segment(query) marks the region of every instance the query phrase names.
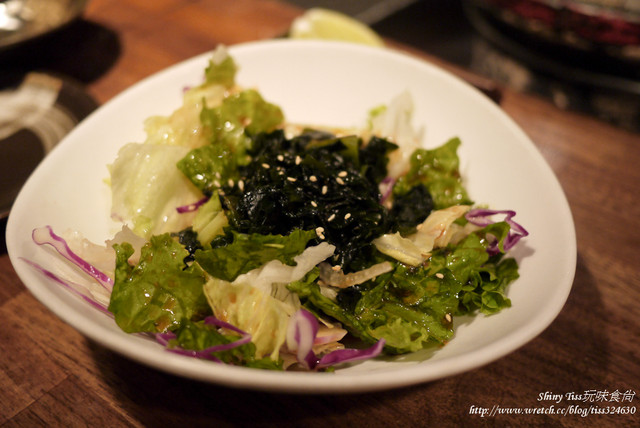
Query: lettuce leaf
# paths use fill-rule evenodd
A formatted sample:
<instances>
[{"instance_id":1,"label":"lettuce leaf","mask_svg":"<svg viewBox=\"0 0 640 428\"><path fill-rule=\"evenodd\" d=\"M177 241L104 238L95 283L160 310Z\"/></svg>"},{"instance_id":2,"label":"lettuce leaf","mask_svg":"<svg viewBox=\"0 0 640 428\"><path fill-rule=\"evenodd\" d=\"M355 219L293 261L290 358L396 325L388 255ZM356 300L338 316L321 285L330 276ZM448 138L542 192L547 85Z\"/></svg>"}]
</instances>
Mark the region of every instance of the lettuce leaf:
<instances>
[{"instance_id":1,"label":"lettuce leaf","mask_svg":"<svg viewBox=\"0 0 640 428\"><path fill-rule=\"evenodd\" d=\"M110 167L111 179L112 200L111 217L124 222L131 222L134 233L146 238L156 234L180 230L188 226L193 216L177 213L176 207L188 204L201 198L201 192L189 182L176 167L176 162L187 154L189 149L181 146L133 143L129 143L121 148L115 161Z\"/></svg>"},{"instance_id":2,"label":"lettuce leaf","mask_svg":"<svg viewBox=\"0 0 640 428\"><path fill-rule=\"evenodd\" d=\"M459 312L463 314L479 311L489 315L511 306L511 302L506 296L506 287L519 277L517 261L512 258L505 258L503 253L490 256L487 250L495 238L499 237L498 246L503 252L503 243L509 231L509 225L505 222L499 222L488 226L470 235L460 243L458 251L448 255L446 262L449 268L461 278L466 280L460 296L460 303ZM486 255L479 254L484 250Z\"/></svg>"},{"instance_id":3,"label":"lettuce leaf","mask_svg":"<svg viewBox=\"0 0 640 428\"><path fill-rule=\"evenodd\" d=\"M234 86L236 73L238 68L233 58L229 56L225 46L221 45L214 51L213 55L205 69L205 85L220 85L226 88L230 88Z\"/></svg>"},{"instance_id":4,"label":"lettuce leaf","mask_svg":"<svg viewBox=\"0 0 640 428\"><path fill-rule=\"evenodd\" d=\"M197 235L198 239L204 248L210 248L210 242L217 236L223 234L223 230L228 224L227 218L223 210L217 193L214 193L211 198L198 209L193 220L192 229Z\"/></svg>"},{"instance_id":5,"label":"lettuce leaf","mask_svg":"<svg viewBox=\"0 0 640 428\"><path fill-rule=\"evenodd\" d=\"M436 278L436 273L425 267L410 268L398 263L392 274L380 277L371 289L362 291L362 296L355 307L355 312L374 338L385 338L388 351L396 353L413 352L435 343L444 344L453 336L452 324L447 320L447 315L456 311L458 303L457 293L462 286L450 278Z\"/></svg>"},{"instance_id":6,"label":"lettuce leaf","mask_svg":"<svg viewBox=\"0 0 640 428\"><path fill-rule=\"evenodd\" d=\"M298 308L275 298L262 290L253 286L249 283L234 283L212 277L204 286L204 292L211 308L216 317L245 331L252 335L252 342L255 346L255 354L256 358L268 356L274 360L278 359L280 347L285 343L287 327L290 317Z\"/></svg>"},{"instance_id":7,"label":"lettuce leaf","mask_svg":"<svg viewBox=\"0 0 640 428\"><path fill-rule=\"evenodd\" d=\"M113 245L116 252L116 262L115 281L108 309L114 314L116 323L124 331L129 333L140 332L163 332L177 329L183 321L199 317L211 313L202 289L207 277L200 267L194 264L185 268L184 259L189 253L168 234L151 237L150 242L143 246L139 263L135 266L129 265L128 260L133 252L132 246L127 243Z\"/></svg>"},{"instance_id":8,"label":"lettuce leaf","mask_svg":"<svg viewBox=\"0 0 640 428\"><path fill-rule=\"evenodd\" d=\"M271 131L284 122L284 117L279 107L265 101L256 90L246 90L226 97L219 106L209 108L205 105L200 115L200 119L211 143L195 149L178 162L178 167L190 181L205 194L210 195L230 179L234 180L238 178L237 168L241 165L246 165L250 159L247 152L251 144L250 136L263 132Z\"/></svg>"},{"instance_id":9,"label":"lettuce leaf","mask_svg":"<svg viewBox=\"0 0 640 428\"><path fill-rule=\"evenodd\" d=\"M203 321L194 322L188 321L184 321L177 332L175 339L170 341L170 345L177 345L184 349L199 351L218 345L223 345L231 343L238 339L238 336L231 334L224 334L218 331L218 326L207 324ZM268 357L256 358L256 347L254 343L251 342L223 351L214 352L210 355L223 363L263 369L282 370L282 362Z\"/></svg>"},{"instance_id":10,"label":"lettuce leaf","mask_svg":"<svg viewBox=\"0 0 640 428\"><path fill-rule=\"evenodd\" d=\"M446 344L453 336L453 316L473 313L477 311L487 314L495 313L509 306L510 302L505 293L507 285L518 277L517 264L513 259L490 255L487 250L494 245L496 238L502 243L509 232L509 225L503 222L493 224L471 233L455 245L435 249L426 263L413 267L394 261L394 271L380 275L374 279L339 291L335 299L328 298L313 277L291 284L287 287L298 294L304 306L312 312L338 320L353 334L368 343L372 343L379 339L385 339L385 349L387 353L399 353L414 352L429 346Z\"/></svg>"},{"instance_id":11,"label":"lettuce leaf","mask_svg":"<svg viewBox=\"0 0 640 428\"><path fill-rule=\"evenodd\" d=\"M374 344L377 340L368 334L365 327L350 309L331 299L323 294L317 281L319 274L319 270L316 266L303 278L287 285L287 289L297 294L306 309L317 316L328 316L340 322L350 333L368 343Z\"/></svg>"},{"instance_id":12,"label":"lettuce leaf","mask_svg":"<svg viewBox=\"0 0 640 428\"><path fill-rule=\"evenodd\" d=\"M410 169L406 175L398 179L393 191L394 197L406 194L416 185L423 184L428 190L433 200L434 209L440 209L459 204L467 205L472 203L461 181L461 176L459 170L459 159L457 155L457 149L461 143L460 138L452 138L441 146L434 149L416 149L410 157Z\"/></svg>"},{"instance_id":13,"label":"lettuce leaf","mask_svg":"<svg viewBox=\"0 0 640 428\"><path fill-rule=\"evenodd\" d=\"M233 231L219 242L220 246L216 246L216 240L212 244L213 248L206 250L200 250L195 252L195 259L204 270L214 277L228 281L233 281L240 275L257 268L272 260L277 260L289 265L294 265L294 257L303 252L308 242L316 237L315 231L303 231L298 229L287 235L274 235L244 234Z\"/></svg>"},{"instance_id":14,"label":"lettuce leaf","mask_svg":"<svg viewBox=\"0 0 640 428\"><path fill-rule=\"evenodd\" d=\"M506 287L519 277L516 259L504 258L504 252L491 256L488 251L497 237L499 241L498 247L503 251L503 243L509 232L510 226L505 222L498 222L485 227L469 235L452 249L438 251L431 257L431 265L445 267L462 287L459 296L460 303L457 314L468 314L479 311L485 314L492 314L511 306L511 302L506 296Z\"/></svg>"},{"instance_id":15,"label":"lettuce leaf","mask_svg":"<svg viewBox=\"0 0 640 428\"><path fill-rule=\"evenodd\" d=\"M325 242L314 246L310 246L293 258L290 266L275 258L243 275L237 276L233 282L213 277L204 285L204 291L215 316L222 321L230 323L251 335L256 348L256 357L268 355L274 360L278 358L280 348L285 342L290 317L300 309L300 301L297 295L286 288L286 284L299 281L315 269L317 264L332 255L335 248ZM298 239L299 242L305 242L307 238ZM300 237L306 233L300 232ZM295 242L292 248L299 244ZM285 241L291 237L284 237Z\"/></svg>"}]
</instances>

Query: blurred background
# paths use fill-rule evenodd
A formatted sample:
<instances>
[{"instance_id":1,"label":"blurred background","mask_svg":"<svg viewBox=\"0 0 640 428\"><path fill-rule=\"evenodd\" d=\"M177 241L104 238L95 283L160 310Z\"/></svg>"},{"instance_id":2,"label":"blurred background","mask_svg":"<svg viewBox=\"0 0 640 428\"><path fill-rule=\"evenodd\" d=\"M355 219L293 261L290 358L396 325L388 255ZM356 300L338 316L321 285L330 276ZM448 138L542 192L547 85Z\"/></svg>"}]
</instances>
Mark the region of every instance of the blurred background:
<instances>
[{"instance_id":1,"label":"blurred background","mask_svg":"<svg viewBox=\"0 0 640 428\"><path fill-rule=\"evenodd\" d=\"M339 11L364 22L381 35L429 53L464 68L519 90L537 94L548 99L561 108L585 113L632 132L640 132L640 0L325 0L280 0L306 9L316 7ZM117 60L119 49L117 36L89 21L81 19L81 14L89 0L0 0L0 89L15 86L26 70L45 69L73 81L89 83L103 73ZM62 26L56 31L48 31L55 25ZM91 62L92 67L80 66Z\"/></svg>"},{"instance_id":2,"label":"blurred background","mask_svg":"<svg viewBox=\"0 0 640 428\"><path fill-rule=\"evenodd\" d=\"M330 0L320 1L288 0L302 7L324 7L342 11L365 22L381 35L420 49L455 64L518 90L536 94L549 99L559 107L588 114L633 132L640 132L640 0L381 0L377 1L355 0L348 1Z\"/></svg>"}]
</instances>

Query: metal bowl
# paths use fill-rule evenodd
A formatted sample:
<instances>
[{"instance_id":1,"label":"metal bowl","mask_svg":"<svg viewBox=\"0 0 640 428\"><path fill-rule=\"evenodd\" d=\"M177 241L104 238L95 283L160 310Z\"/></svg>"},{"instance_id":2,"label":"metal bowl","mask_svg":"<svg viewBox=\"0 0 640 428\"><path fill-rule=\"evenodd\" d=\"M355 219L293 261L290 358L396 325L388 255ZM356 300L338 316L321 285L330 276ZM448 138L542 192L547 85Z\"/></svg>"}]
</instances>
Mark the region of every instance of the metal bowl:
<instances>
[{"instance_id":1,"label":"metal bowl","mask_svg":"<svg viewBox=\"0 0 640 428\"><path fill-rule=\"evenodd\" d=\"M51 32L71 22L81 14L89 0L0 0L0 49L11 47Z\"/></svg>"}]
</instances>

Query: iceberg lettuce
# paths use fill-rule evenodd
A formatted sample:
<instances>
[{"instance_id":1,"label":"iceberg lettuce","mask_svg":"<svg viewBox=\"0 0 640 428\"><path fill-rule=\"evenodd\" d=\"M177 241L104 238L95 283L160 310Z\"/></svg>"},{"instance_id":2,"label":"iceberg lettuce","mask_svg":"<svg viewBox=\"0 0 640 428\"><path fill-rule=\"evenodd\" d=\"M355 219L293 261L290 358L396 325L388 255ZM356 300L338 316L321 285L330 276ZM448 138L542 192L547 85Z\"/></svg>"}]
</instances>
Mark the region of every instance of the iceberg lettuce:
<instances>
[{"instance_id":1,"label":"iceberg lettuce","mask_svg":"<svg viewBox=\"0 0 640 428\"><path fill-rule=\"evenodd\" d=\"M293 258L293 265L287 265L279 260L274 259L253 270L239 276L232 282L213 277L204 285L204 292L216 318L229 323L251 334L253 343L256 347L256 359L267 355L276 361L279 357L280 349L285 342L290 317L300 309L300 303L296 294L288 291L285 285L303 279L316 265L332 255L335 248L325 242L315 246L311 246Z\"/></svg>"},{"instance_id":2,"label":"iceberg lettuce","mask_svg":"<svg viewBox=\"0 0 640 428\"><path fill-rule=\"evenodd\" d=\"M194 202L202 197L201 193L176 167L177 161L186 155L189 149L181 146L131 143L121 148L115 161L110 167L111 176L112 206L111 214L114 219L124 222L130 222L133 232L147 239L153 235L180 230L188 226L193 218L193 214L181 214L175 209L179 206Z\"/></svg>"}]
</instances>

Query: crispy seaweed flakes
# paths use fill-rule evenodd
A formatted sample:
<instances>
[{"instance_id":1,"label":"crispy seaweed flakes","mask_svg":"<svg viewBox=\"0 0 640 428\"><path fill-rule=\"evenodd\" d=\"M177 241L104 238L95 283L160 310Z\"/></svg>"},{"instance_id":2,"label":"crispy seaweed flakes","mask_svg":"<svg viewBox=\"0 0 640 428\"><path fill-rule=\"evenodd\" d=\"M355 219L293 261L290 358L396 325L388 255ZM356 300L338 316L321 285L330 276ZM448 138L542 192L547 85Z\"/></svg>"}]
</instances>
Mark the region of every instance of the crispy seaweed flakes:
<instances>
[{"instance_id":1,"label":"crispy seaweed flakes","mask_svg":"<svg viewBox=\"0 0 640 428\"><path fill-rule=\"evenodd\" d=\"M369 154L361 138L355 136L339 137L323 132L309 130L294 138L288 139L282 130L262 134L254 136L250 152L252 161L240 169L239 179L223 187L222 204L229 218L230 226L243 233L276 234L287 234L296 229L318 230L318 239L327 241L337 247L333 263L348 271L362 268L364 261L373 251L371 240L388 230L388 210L380 204L380 194L376 179L386 175L385 162L380 162ZM396 146L377 138L370 143L383 148L380 157L384 158Z\"/></svg>"}]
</instances>

